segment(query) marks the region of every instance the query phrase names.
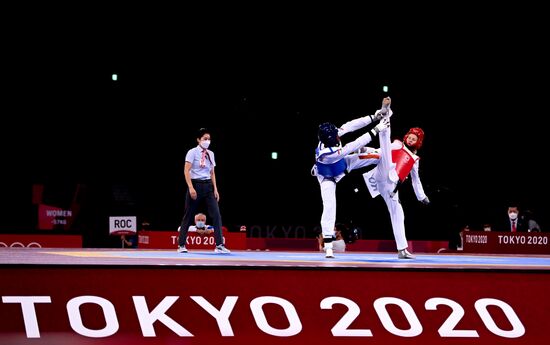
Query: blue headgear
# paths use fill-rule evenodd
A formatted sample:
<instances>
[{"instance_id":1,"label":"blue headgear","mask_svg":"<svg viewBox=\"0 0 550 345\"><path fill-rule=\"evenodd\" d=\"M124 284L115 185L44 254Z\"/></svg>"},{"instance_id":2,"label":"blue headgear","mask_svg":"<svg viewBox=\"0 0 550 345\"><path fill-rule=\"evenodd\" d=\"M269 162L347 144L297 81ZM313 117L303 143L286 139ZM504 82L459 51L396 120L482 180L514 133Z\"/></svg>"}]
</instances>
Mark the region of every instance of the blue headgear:
<instances>
[{"instance_id":1,"label":"blue headgear","mask_svg":"<svg viewBox=\"0 0 550 345\"><path fill-rule=\"evenodd\" d=\"M318 137L321 142L327 147L333 147L337 146L339 142L338 137L338 128L333 124L328 122L324 122L326 123L323 123L319 126Z\"/></svg>"}]
</instances>

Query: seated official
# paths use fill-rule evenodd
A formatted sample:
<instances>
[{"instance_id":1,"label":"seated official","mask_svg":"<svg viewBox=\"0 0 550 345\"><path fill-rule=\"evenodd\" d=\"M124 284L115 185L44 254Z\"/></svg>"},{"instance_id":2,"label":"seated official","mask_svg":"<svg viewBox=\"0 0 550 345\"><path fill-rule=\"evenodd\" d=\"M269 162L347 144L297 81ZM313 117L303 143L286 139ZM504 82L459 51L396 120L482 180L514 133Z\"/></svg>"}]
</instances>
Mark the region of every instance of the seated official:
<instances>
[{"instance_id":1,"label":"seated official","mask_svg":"<svg viewBox=\"0 0 550 345\"><path fill-rule=\"evenodd\" d=\"M213 234L214 230L214 227L206 224L206 215L202 213L197 213L199 214L196 214L194 219L195 223L195 225L191 225L188 230L190 232L195 232L200 235L208 235ZM178 227L178 232L180 231L180 227Z\"/></svg>"},{"instance_id":2,"label":"seated official","mask_svg":"<svg viewBox=\"0 0 550 345\"><path fill-rule=\"evenodd\" d=\"M528 226L525 221L523 217L520 216L520 212L519 207L515 204L509 204L507 211L507 217L504 217L503 221L496 227L493 229L497 231L510 232L528 232Z\"/></svg>"},{"instance_id":3,"label":"seated official","mask_svg":"<svg viewBox=\"0 0 550 345\"><path fill-rule=\"evenodd\" d=\"M341 253L345 252L346 248L346 243L343 235L343 231L345 227L346 226L340 223L336 223L334 229L334 240L332 241L333 245L333 251ZM324 240L323 235L324 234L320 233L317 238L319 242L319 249L320 251L324 251Z\"/></svg>"},{"instance_id":4,"label":"seated official","mask_svg":"<svg viewBox=\"0 0 550 345\"><path fill-rule=\"evenodd\" d=\"M523 211L523 215L520 216L524 221L527 224L528 232L541 232L541 228L537 221L533 219L533 212L528 209Z\"/></svg>"}]
</instances>

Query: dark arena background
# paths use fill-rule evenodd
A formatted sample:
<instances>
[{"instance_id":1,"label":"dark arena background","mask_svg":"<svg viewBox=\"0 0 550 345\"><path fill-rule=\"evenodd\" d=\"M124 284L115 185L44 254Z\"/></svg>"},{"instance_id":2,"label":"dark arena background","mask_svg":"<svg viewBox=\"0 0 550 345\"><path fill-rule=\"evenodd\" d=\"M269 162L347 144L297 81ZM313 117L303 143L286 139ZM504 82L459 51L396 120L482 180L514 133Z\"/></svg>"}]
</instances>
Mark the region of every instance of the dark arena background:
<instances>
[{"instance_id":1,"label":"dark arena background","mask_svg":"<svg viewBox=\"0 0 550 345\"><path fill-rule=\"evenodd\" d=\"M548 59L541 33L547 30L535 9L524 15L503 7L499 16L482 11L465 11L458 21L448 17L448 11L410 23L392 16L378 24L380 10L361 16L348 9L345 14L304 12L234 8L240 15L224 16L225 8L208 9L111 9L108 15L66 8L47 16L53 8L5 11L14 18L3 28L2 123L2 159L0 235L0 344L188 344L273 344L315 341L324 343L539 344L546 338L550 263L549 225L545 165L547 133ZM418 256L415 260L398 260L388 212L382 198L371 198L361 175L371 168L351 172L337 186L337 222L345 223L355 236L349 236L346 251L327 260L317 246L322 206L318 181L311 176L319 124L328 121L337 125L376 112L384 96L392 97L392 138L401 139L410 127L422 127L427 134L420 152L420 177L431 204L418 203L409 180L400 189L409 248ZM183 215L186 186L183 173L186 152L196 145L195 135L202 126L211 131L225 241L232 254L214 254L212 237L190 236L189 254L177 254L176 232ZM520 206L520 216L535 219L542 231L512 234L501 227L510 205ZM110 217L129 217L134 223L131 248L110 232ZM367 131L362 129L341 137L344 145ZM368 146L379 147L377 137Z\"/></svg>"}]
</instances>

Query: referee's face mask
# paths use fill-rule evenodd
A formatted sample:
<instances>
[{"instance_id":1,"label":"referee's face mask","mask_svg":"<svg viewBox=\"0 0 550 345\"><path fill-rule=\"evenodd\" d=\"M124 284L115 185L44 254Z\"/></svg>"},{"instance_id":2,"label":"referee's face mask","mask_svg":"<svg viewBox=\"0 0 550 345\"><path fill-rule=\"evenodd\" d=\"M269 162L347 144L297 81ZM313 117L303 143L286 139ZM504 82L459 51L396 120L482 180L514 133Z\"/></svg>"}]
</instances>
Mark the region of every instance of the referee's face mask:
<instances>
[{"instance_id":1,"label":"referee's face mask","mask_svg":"<svg viewBox=\"0 0 550 345\"><path fill-rule=\"evenodd\" d=\"M210 146L211 140L202 140L202 138L199 144L202 148L206 149Z\"/></svg>"}]
</instances>

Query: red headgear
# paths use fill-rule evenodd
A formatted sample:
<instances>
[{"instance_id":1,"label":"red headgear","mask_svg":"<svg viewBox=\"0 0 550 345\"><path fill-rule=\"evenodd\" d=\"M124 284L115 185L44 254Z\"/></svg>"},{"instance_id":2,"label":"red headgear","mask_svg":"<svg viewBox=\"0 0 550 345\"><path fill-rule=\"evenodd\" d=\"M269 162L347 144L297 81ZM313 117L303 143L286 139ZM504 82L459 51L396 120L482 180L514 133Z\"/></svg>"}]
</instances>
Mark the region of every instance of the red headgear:
<instances>
[{"instance_id":1,"label":"red headgear","mask_svg":"<svg viewBox=\"0 0 550 345\"><path fill-rule=\"evenodd\" d=\"M413 149L417 150L421 148L423 142L424 136L424 132L421 128L417 127L413 127L415 128L411 128L405 135L403 139L404 142L406 142L407 137L411 134L412 134L416 135L418 139Z\"/></svg>"}]
</instances>

